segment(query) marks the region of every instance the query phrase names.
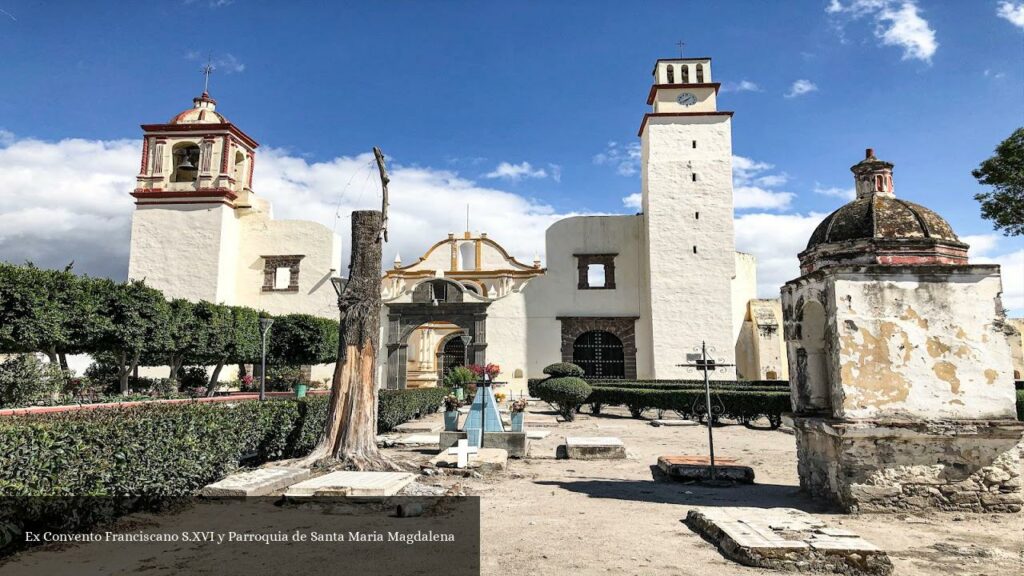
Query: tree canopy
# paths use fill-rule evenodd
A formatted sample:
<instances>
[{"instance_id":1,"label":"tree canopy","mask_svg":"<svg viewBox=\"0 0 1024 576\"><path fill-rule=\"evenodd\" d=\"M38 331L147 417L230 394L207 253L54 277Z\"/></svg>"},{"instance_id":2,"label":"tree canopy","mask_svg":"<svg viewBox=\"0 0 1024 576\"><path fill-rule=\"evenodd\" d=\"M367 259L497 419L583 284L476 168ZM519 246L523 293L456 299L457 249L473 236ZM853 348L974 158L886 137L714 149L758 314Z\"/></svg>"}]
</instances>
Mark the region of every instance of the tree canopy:
<instances>
[{"instance_id":1,"label":"tree canopy","mask_svg":"<svg viewBox=\"0 0 1024 576\"><path fill-rule=\"evenodd\" d=\"M995 229L1003 231L1005 235L1012 236L1024 235L1024 128L1019 128L995 148L995 155L981 163L972 173L979 183L992 187L992 191L976 194L974 198L981 203L981 216L993 222Z\"/></svg>"}]
</instances>

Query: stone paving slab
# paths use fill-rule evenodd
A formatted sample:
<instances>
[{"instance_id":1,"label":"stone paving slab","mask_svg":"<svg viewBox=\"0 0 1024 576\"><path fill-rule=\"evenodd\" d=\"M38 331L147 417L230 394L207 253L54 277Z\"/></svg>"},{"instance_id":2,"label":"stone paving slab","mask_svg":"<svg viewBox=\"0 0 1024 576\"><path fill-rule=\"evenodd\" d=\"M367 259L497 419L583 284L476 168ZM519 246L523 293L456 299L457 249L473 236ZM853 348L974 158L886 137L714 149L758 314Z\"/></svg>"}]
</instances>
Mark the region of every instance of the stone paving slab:
<instances>
[{"instance_id":1,"label":"stone paving slab","mask_svg":"<svg viewBox=\"0 0 1024 576\"><path fill-rule=\"evenodd\" d=\"M469 455L468 469L475 470L482 472L498 472L503 471L507 468L508 453L505 449L483 448ZM443 452L430 460L430 466L438 468L457 468L457 455Z\"/></svg>"},{"instance_id":2,"label":"stone paving slab","mask_svg":"<svg viewBox=\"0 0 1024 576\"><path fill-rule=\"evenodd\" d=\"M678 480L687 481L703 481L712 479L710 461L707 456L677 455L659 456L657 463L658 467L667 475ZM716 457L715 462L715 479L747 484L753 484L755 477L754 470L750 467L738 464L736 459Z\"/></svg>"},{"instance_id":3,"label":"stone paving slab","mask_svg":"<svg viewBox=\"0 0 1024 576\"><path fill-rule=\"evenodd\" d=\"M554 416L536 415L534 416L526 416L524 419L524 427L528 429L531 428L542 428L557 427L559 423L557 418Z\"/></svg>"},{"instance_id":4,"label":"stone paving slab","mask_svg":"<svg viewBox=\"0 0 1024 576\"><path fill-rule=\"evenodd\" d=\"M395 440L396 445L408 446L438 445L440 440L440 433L436 434L414 434L403 436Z\"/></svg>"},{"instance_id":5,"label":"stone paving slab","mask_svg":"<svg viewBox=\"0 0 1024 576\"><path fill-rule=\"evenodd\" d=\"M892 574L893 566L886 553L873 544L849 531L830 528L821 520L798 510L787 508L767 508L731 507L727 508L706 508L689 510L684 522L693 530L715 544L727 558L743 565L779 570L809 572L833 572L852 575L886 576Z\"/></svg>"},{"instance_id":6,"label":"stone paving slab","mask_svg":"<svg viewBox=\"0 0 1024 576\"><path fill-rule=\"evenodd\" d=\"M397 432L409 434L430 433L436 433L441 431L445 428L443 421L433 420L419 420L415 421L411 421L400 424L393 429Z\"/></svg>"},{"instance_id":7,"label":"stone paving slab","mask_svg":"<svg viewBox=\"0 0 1024 576\"><path fill-rule=\"evenodd\" d=\"M374 497L393 496L416 479L412 473L398 472L368 472L338 471L304 481L289 487L284 494L286 498L309 498L317 496L369 496Z\"/></svg>"},{"instance_id":8,"label":"stone paving slab","mask_svg":"<svg viewBox=\"0 0 1024 576\"><path fill-rule=\"evenodd\" d=\"M668 427L687 427L700 425L698 422L691 420L661 419L657 419L650 422L650 425L657 427L663 426Z\"/></svg>"},{"instance_id":9,"label":"stone paving slab","mask_svg":"<svg viewBox=\"0 0 1024 576\"><path fill-rule=\"evenodd\" d=\"M621 439L614 437L566 437L565 448L566 456L571 459L589 460L600 459L622 459L626 457L625 447Z\"/></svg>"},{"instance_id":10,"label":"stone paving slab","mask_svg":"<svg viewBox=\"0 0 1024 576\"><path fill-rule=\"evenodd\" d=\"M264 496L274 494L291 485L309 478L311 474L310 469L300 468L261 468L253 470L235 473L217 482L204 487L200 492L201 496L218 497L239 497Z\"/></svg>"}]
</instances>

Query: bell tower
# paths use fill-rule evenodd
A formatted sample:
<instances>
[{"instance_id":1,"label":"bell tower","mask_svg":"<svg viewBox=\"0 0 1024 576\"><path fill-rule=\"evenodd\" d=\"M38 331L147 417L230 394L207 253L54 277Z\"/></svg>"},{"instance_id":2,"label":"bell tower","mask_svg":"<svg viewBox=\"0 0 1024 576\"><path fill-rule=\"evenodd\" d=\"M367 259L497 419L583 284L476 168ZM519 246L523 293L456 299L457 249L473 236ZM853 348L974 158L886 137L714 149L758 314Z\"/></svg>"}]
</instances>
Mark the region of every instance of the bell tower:
<instances>
[{"instance_id":1,"label":"bell tower","mask_svg":"<svg viewBox=\"0 0 1024 576\"><path fill-rule=\"evenodd\" d=\"M735 351L732 312L732 282L736 270L734 245L731 128L732 112L718 111L717 98L720 84L713 81L711 58L658 59L647 101L652 110L644 115L640 128L644 254L646 289L642 304L647 326L637 325L639 330L650 330L647 357L655 378L692 378L701 376L676 366L686 362L686 355L703 341L715 349L714 357L734 365ZM732 379L736 373L732 370L714 373L713 378Z\"/></svg>"},{"instance_id":2,"label":"bell tower","mask_svg":"<svg viewBox=\"0 0 1024 576\"><path fill-rule=\"evenodd\" d=\"M217 112L217 102L205 91L193 99L192 106L162 124L144 124L140 173L133 193L137 210L133 213L129 279L146 279L149 284L164 291L167 297L230 303L235 297L235 270L239 251L240 219L245 214L266 209L265 203L254 198L251 186L257 142Z\"/></svg>"}]
</instances>

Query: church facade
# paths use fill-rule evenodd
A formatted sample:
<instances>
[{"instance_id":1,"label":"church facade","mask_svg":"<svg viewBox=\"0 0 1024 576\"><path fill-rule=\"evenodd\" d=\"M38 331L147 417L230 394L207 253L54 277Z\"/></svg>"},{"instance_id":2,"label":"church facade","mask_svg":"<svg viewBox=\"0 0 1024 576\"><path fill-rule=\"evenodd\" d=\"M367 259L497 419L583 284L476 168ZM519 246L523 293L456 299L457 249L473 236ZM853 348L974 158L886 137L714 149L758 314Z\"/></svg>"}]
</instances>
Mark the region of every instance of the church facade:
<instances>
[{"instance_id":1,"label":"church facade","mask_svg":"<svg viewBox=\"0 0 1024 576\"><path fill-rule=\"evenodd\" d=\"M635 215L570 217L556 222L545 232L545 261L520 262L484 233L447 234L409 265L397 260L383 275L379 377L383 388L435 386L454 365L497 363L513 391L524 390L528 378L542 376L543 366L560 361L576 362L593 378L690 379L700 375L681 367L706 341L715 359L730 366L713 373L715 379L786 379L788 363L778 330L782 319L778 302L757 300L755 257L734 251L731 112L718 110L711 58L658 59L638 135L641 141L642 211ZM337 316L330 279L340 271L340 240L330 231L317 223L273 220L269 204L250 190L257 143L215 111L215 102L205 93L167 124L144 125L143 159L136 190L129 275L164 291L168 296L252 306L273 313L301 312L328 317Z\"/></svg>"}]
</instances>

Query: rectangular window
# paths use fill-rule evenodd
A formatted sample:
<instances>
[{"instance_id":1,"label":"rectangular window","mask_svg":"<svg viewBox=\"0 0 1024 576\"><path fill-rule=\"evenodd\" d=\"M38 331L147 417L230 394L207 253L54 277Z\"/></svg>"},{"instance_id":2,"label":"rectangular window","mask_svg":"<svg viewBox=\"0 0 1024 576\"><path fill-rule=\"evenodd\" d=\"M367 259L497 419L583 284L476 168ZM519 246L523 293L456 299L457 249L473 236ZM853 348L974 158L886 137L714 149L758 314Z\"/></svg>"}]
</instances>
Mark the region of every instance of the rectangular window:
<instances>
[{"instance_id":1,"label":"rectangular window","mask_svg":"<svg viewBox=\"0 0 1024 576\"><path fill-rule=\"evenodd\" d=\"M305 255L263 255L264 265L262 291L267 292L275 291L288 292L299 292L299 277L300 263Z\"/></svg>"},{"instance_id":2,"label":"rectangular window","mask_svg":"<svg viewBox=\"0 0 1024 576\"><path fill-rule=\"evenodd\" d=\"M698 177L696 173L693 173L692 176L692 181L695 182L698 180Z\"/></svg>"},{"instance_id":3,"label":"rectangular window","mask_svg":"<svg viewBox=\"0 0 1024 576\"><path fill-rule=\"evenodd\" d=\"M695 149L697 148L697 142L698 141L694 140L692 142L692 148Z\"/></svg>"},{"instance_id":4,"label":"rectangular window","mask_svg":"<svg viewBox=\"0 0 1024 576\"><path fill-rule=\"evenodd\" d=\"M577 286L578 290L601 289L615 289L615 265L614 261L617 254L575 254L578 266L578 281Z\"/></svg>"}]
</instances>

